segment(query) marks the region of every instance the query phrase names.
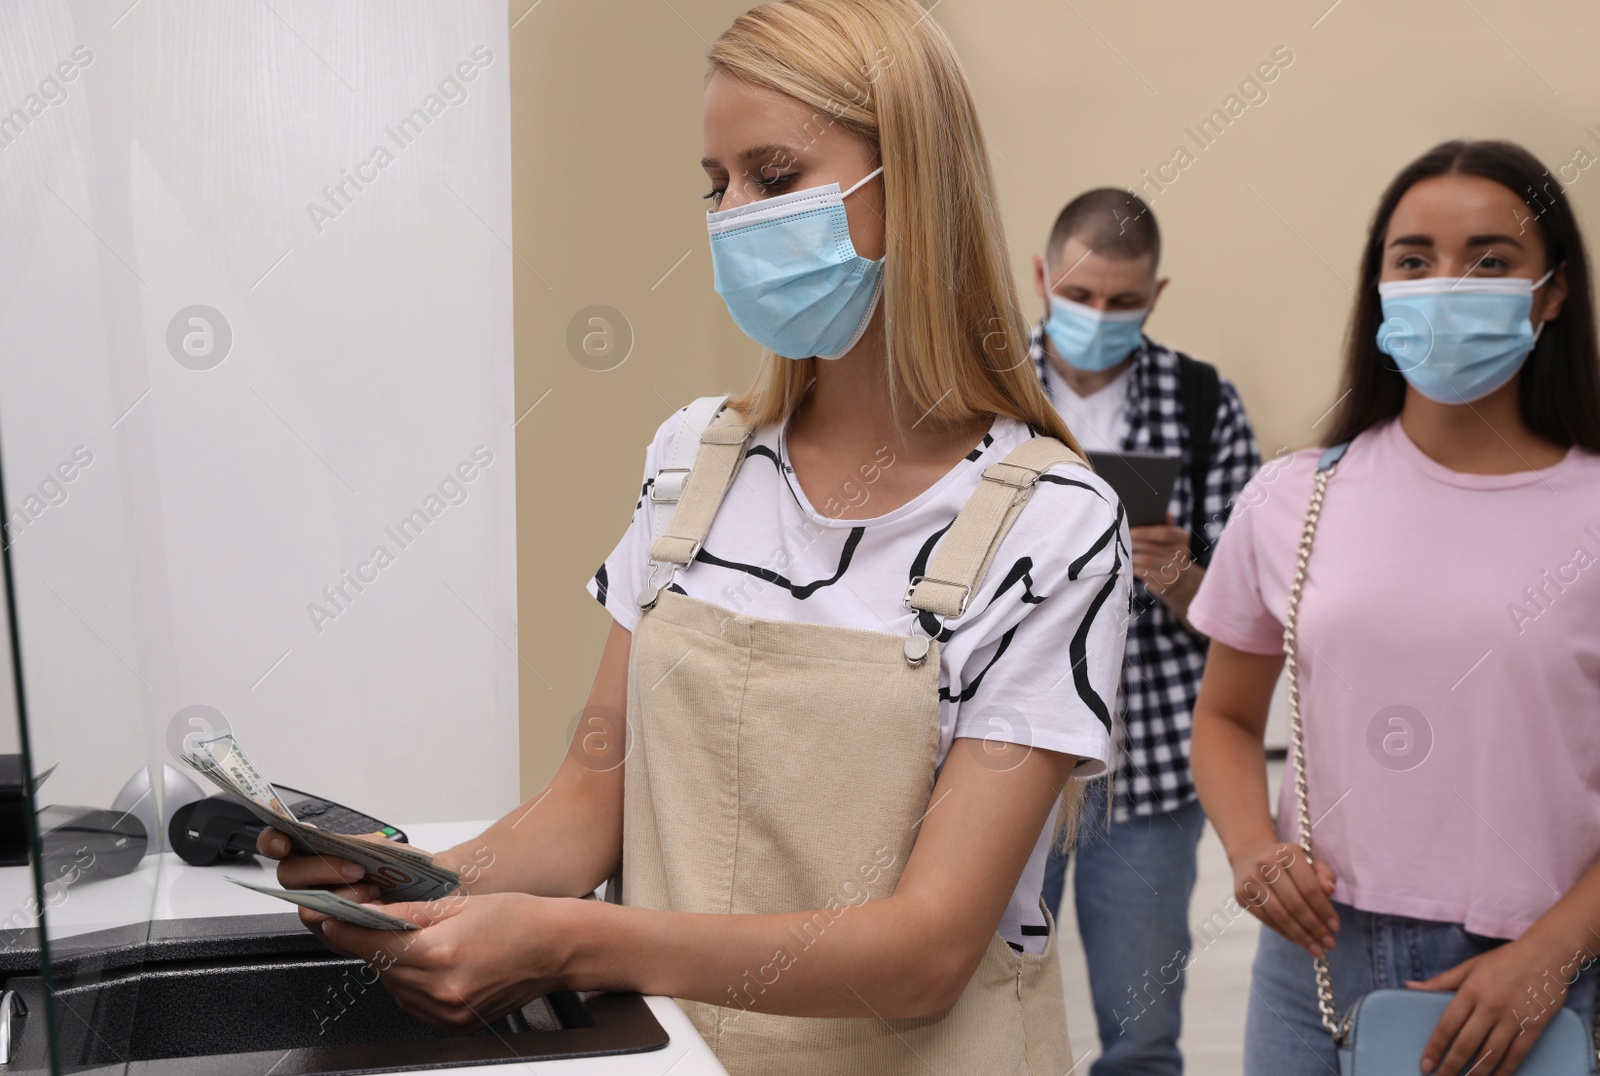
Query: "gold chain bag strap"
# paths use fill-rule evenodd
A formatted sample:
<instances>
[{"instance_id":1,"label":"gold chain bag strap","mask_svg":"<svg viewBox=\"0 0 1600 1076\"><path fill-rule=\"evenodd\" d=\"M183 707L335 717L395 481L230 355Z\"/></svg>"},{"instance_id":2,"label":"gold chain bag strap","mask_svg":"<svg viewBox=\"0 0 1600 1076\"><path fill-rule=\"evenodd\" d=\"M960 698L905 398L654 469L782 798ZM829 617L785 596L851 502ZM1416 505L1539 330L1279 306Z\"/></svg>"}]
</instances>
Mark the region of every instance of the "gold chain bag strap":
<instances>
[{"instance_id":1,"label":"gold chain bag strap","mask_svg":"<svg viewBox=\"0 0 1600 1076\"><path fill-rule=\"evenodd\" d=\"M1346 443L1328 450L1320 459L1302 528L1284 623L1283 647L1288 678L1288 695L1291 719L1290 755L1294 776L1298 815L1299 844L1309 863L1312 859L1311 842L1312 826L1308 803L1297 655L1297 625L1298 611L1312 545L1322 508L1326 486L1346 448ZM1338 1023L1331 983L1331 974L1327 960L1325 956L1316 958L1315 969L1319 1008L1323 1025L1339 1044L1343 1043L1348 1025L1343 1030Z\"/></svg>"},{"instance_id":2,"label":"gold chain bag strap","mask_svg":"<svg viewBox=\"0 0 1600 1076\"><path fill-rule=\"evenodd\" d=\"M1309 810L1297 654L1297 627L1299 607L1314 539L1323 506L1326 486L1348 447L1348 442L1328 448L1321 456L1302 528L1284 621L1283 647L1288 678L1288 695L1291 719L1290 757L1294 775L1298 820L1298 842L1309 864L1312 860L1312 824ZM1575 1059L1579 1051L1556 1050L1551 1026L1546 1028L1540 1044L1525 1059L1518 1072L1536 1076L1544 1072L1576 1073L1595 1072L1600 1059L1600 996L1597 996L1593 1025L1585 1034L1581 1062ZM1314 960L1320 1020L1341 1050L1341 1068L1349 1062L1347 1052L1353 1041L1354 1009L1340 1022L1337 1016L1328 960L1325 955ZM1562 1010L1582 1032L1582 1024L1570 1010ZM1572 1046L1572 1040L1561 1045Z\"/></svg>"}]
</instances>

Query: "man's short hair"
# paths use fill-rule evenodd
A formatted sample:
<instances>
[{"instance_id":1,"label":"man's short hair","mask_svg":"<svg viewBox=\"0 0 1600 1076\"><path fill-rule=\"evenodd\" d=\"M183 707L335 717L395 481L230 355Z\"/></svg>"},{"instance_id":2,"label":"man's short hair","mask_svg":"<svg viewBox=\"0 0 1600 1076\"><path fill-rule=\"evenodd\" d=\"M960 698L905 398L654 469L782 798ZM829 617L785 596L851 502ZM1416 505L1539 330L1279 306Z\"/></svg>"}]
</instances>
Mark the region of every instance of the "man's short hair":
<instances>
[{"instance_id":1,"label":"man's short hair","mask_svg":"<svg viewBox=\"0 0 1600 1076\"><path fill-rule=\"evenodd\" d=\"M1153 269L1159 262L1161 243L1159 229L1149 206L1136 195L1124 189L1098 188L1081 194L1068 203L1058 215L1051 233L1048 250L1052 267L1068 238L1076 237L1097 254L1116 259L1136 259L1149 254Z\"/></svg>"}]
</instances>

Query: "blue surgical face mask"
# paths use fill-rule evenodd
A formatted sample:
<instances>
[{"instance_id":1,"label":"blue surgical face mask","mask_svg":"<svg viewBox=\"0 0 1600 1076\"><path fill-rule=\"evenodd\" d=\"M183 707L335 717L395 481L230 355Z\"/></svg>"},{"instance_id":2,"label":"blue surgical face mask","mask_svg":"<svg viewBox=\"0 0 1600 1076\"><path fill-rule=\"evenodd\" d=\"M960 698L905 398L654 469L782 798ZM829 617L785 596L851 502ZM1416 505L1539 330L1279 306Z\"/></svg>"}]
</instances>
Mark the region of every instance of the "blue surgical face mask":
<instances>
[{"instance_id":1,"label":"blue surgical face mask","mask_svg":"<svg viewBox=\"0 0 1600 1076\"><path fill-rule=\"evenodd\" d=\"M1424 396L1441 403L1462 404L1479 400L1503 386L1516 375L1535 345L1539 333L1530 324L1533 292L1551 278L1553 269L1536 282L1523 278L1432 277L1378 284L1384 319L1376 335L1377 348L1392 358L1408 383Z\"/></svg>"},{"instance_id":2,"label":"blue surgical face mask","mask_svg":"<svg viewBox=\"0 0 1600 1076\"><path fill-rule=\"evenodd\" d=\"M750 337L779 355L791 358L839 358L851 349L864 332L881 294L884 259L870 260L859 256L852 245L843 198L883 171L881 165L843 193L835 182L707 214L715 289L724 298L734 322Z\"/></svg>"},{"instance_id":3,"label":"blue surgical face mask","mask_svg":"<svg viewBox=\"0 0 1600 1076\"><path fill-rule=\"evenodd\" d=\"M1085 371L1102 371L1117 365L1139 345L1142 326L1149 312L1149 307L1128 311L1104 312L1056 295L1048 286L1051 279L1047 262L1045 268L1050 313L1045 327L1056 353L1069 365Z\"/></svg>"}]
</instances>

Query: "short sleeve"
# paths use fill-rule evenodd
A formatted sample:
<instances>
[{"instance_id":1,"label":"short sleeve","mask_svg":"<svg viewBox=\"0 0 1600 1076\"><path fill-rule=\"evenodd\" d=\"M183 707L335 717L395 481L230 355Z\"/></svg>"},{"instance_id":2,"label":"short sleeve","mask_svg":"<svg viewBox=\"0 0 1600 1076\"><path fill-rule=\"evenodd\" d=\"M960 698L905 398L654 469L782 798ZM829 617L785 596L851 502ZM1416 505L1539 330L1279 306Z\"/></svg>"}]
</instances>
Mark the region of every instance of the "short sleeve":
<instances>
[{"instance_id":1,"label":"short sleeve","mask_svg":"<svg viewBox=\"0 0 1600 1076\"><path fill-rule=\"evenodd\" d=\"M675 413L660 427L645 453L645 463L640 492L630 522L617 544L585 586L588 593L601 603L620 625L631 632L635 628L639 615L637 596L646 584L649 546L652 542L650 493L654 483L654 478L669 450L672 436L686 412L686 407Z\"/></svg>"},{"instance_id":2,"label":"short sleeve","mask_svg":"<svg viewBox=\"0 0 1600 1076\"><path fill-rule=\"evenodd\" d=\"M1293 456L1287 460L1275 460L1262 469L1244 486L1188 611L1188 621L1199 633L1240 651L1261 654L1277 654L1282 652L1283 625L1279 615L1267 605L1263 593L1261 535L1258 527L1278 468L1295 465Z\"/></svg>"},{"instance_id":3,"label":"short sleeve","mask_svg":"<svg viewBox=\"0 0 1600 1076\"><path fill-rule=\"evenodd\" d=\"M949 647L949 700L956 705L953 738L1002 740L1075 755L1081 759L1074 776L1085 777L1103 773L1111 748L1110 733L1117 707L1131 592L1128 527L1119 502L1101 479L1082 468L1068 466L1042 476L1038 488L997 551L981 590L990 596L980 615L956 632Z\"/></svg>"}]
</instances>

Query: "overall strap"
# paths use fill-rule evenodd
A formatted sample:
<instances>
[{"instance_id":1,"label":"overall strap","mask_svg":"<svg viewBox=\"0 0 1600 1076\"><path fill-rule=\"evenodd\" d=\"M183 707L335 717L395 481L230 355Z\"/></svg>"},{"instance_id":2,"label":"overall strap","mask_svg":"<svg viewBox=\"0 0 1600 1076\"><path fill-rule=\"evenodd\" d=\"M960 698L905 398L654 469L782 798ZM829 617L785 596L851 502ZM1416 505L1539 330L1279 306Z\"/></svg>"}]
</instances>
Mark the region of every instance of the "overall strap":
<instances>
[{"instance_id":1,"label":"overall strap","mask_svg":"<svg viewBox=\"0 0 1600 1076\"><path fill-rule=\"evenodd\" d=\"M963 614L972 594L982 581L999 546L1032 493L1039 476L1050 467L1066 463L1088 466L1079 456L1055 437L1037 436L1014 448L1004 459L985 468L980 483L957 516L933 556L926 575L913 579L905 598L906 607L954 620Z\"/></svg>"},{"instance_id":2,"label":"overall strap","mask_svg":"<svg viewBox=\"0 0 1600 1076\"><path fill-rule=\"evenodd\" d=\"M675 571L689 565L700 550L723 499L742 461L752 431L742 415L731 408L724 408L716 419L701 432L697 453L685 479L675 509L664 531L653 538L649 552L651 567L650 580L638 598L641 608L650 608ZM663 581L656 583L662 569L666 571Z\"/></svg>"},{"instance_id":3,"label":"overall strap","mask_svg":"<svg viewBox=\"0 0 1600 1076\"><path fill-rule=\"evenodd\" d=\"M727 397L723 395L698 398L682 411L670 442L665 463L656 473L650 489L651 514L650 518L652 539L664 533L671 519L699 447L701 435L718 413Z\"/></svg>"}]
</instances>

